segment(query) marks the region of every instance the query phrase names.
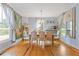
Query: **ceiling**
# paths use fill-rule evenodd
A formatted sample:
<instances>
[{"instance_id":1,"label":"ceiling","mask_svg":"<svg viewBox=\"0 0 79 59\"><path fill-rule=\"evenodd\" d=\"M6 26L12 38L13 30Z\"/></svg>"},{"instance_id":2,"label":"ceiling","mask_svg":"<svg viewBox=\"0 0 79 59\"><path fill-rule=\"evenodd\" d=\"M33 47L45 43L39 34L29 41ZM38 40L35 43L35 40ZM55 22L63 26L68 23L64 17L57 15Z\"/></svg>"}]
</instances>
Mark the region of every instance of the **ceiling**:
<instances>
[{"instance_id":1,"label":"ceiling","mask_svg":"<svg viewBox=\"0 0 79 59\"><path fill-rule=\"evenodd\" d=\"M42 17L55 17L66 11L71 8L75 6L77 4L71 3L8 3L8 5L14 9L17 13L24 17L40 17L41 15L40 9L41 10L42 8Z\"/></svg>"}]
</instances>

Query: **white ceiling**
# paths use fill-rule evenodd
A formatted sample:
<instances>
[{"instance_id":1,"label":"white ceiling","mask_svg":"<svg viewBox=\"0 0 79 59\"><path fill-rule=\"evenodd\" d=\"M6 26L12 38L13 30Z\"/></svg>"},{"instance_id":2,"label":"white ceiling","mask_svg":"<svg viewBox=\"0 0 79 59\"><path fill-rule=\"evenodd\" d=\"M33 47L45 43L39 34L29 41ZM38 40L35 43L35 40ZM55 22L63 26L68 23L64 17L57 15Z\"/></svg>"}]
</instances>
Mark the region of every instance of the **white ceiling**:
<instances>
[{"instance_id":1,"label":"white ceiling","mask_svg":"<svg viewBox=\"0 0 79 59\"><path fill-rule=\"evenodd\" d=\"M45 17L53 17L51 16L55 17L59 15L69 9L75 6L77 4L69 3L10 3L9 5L9 3L7 4L11 7L18 13L22 16L25 17L40 17L41 15L40 9L41 10L42 9L43 13L42 11L42 16Z\"/></svg>"}]
</instances>

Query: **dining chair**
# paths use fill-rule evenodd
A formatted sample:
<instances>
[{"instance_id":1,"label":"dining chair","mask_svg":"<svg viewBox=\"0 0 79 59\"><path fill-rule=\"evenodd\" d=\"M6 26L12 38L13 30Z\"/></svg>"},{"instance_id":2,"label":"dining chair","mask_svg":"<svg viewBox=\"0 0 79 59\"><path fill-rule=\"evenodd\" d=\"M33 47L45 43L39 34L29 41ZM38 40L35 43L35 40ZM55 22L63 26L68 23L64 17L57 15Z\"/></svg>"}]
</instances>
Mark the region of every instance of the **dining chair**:
<instances>
[{"instance_id":1,"label":"dining chair","mask_svg":"<svg viewBox=\"0 0 79 59\"><path fill-rule=\"evenodd\" d=\"M30 43L33 44L38 44L37 37L37 33L38 32L34 31L32 33L31 31L31 36Z\"/></svg>"},{"instance_id":2,"label":"dining chair","mask_svg":"<svg viewBox=\"0 0 79 59\"><path fill-rule=\"evenodd\" d=\"M46 37L45 42L45 46L52 45L52 44L53 40L52 42L53 36L51 32L46 32Z\"/></svg>"},{"instance_id":3,"label":"dining chair","mask_svg":"<svg viewBox=\"0 0 79 59\"><path fill-rule=\"evenodd\" d=\"M39 33L39 40L38 44L43 48L44 48L45 42L45 32L41 31Z\"/></svg>"}]
</instances>

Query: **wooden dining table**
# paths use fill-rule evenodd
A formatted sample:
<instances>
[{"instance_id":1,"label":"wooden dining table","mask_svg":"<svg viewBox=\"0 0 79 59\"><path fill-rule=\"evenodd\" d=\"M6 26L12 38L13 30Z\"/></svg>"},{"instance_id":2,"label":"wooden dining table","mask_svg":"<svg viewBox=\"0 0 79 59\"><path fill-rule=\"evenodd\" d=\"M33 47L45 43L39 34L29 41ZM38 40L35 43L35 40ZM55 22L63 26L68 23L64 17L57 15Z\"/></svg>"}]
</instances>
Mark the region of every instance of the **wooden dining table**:
<instances>
[{"instance_id":1,"label":"wooden dining table","mask_svg":"<svg viewBox=\"0 0 79 59\"><path fill-rule=\"evenodd\" d=\"M54 35L52 33L52 45L54 42L53 43L54 40ZM39 40L39 33L37 33L37 40ZM29 38L31 41L31 34L29 34ZM47 33L45 33L45 38L46 40Z\"/></svg>"}]
</instances>

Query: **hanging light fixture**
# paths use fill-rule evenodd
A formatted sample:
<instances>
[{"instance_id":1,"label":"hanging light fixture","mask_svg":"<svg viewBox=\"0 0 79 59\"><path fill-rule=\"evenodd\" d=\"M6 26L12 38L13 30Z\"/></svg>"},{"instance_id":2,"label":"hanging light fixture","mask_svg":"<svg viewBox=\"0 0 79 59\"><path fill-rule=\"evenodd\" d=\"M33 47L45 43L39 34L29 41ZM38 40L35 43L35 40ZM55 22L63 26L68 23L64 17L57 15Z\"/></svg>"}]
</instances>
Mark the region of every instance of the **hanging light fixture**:
<instances>
[{"instance_id":1,"label":"hanging light fixture","mask_svg":"<svg viewBox=\"0 0 79 59\"><path fill-rule=\"evenodd\" d=\"M43 20L42 11L43 13L42 9L40 10L41 16L41 29L43 32Z\"/></svg>"},{"instance_id":2,"label":"hanging light fixture","mask_svg":"<svg viewBox=\"0 0 79 59\"><path fill-rule=\"evenodd\" d=\"M40 11L40 20L37 21L37 32L42 31L43 31L43 19L42 12L42 8Z\"/></svg>"}]
</instances>

